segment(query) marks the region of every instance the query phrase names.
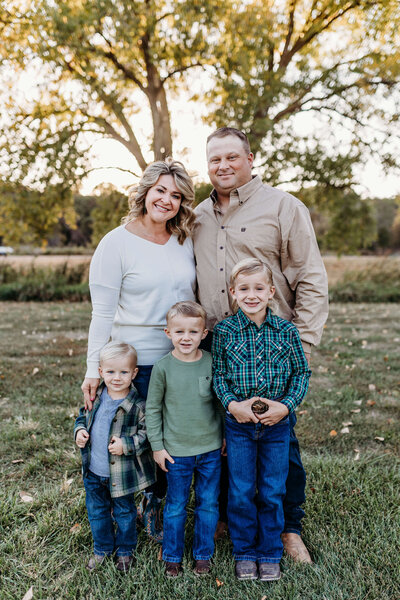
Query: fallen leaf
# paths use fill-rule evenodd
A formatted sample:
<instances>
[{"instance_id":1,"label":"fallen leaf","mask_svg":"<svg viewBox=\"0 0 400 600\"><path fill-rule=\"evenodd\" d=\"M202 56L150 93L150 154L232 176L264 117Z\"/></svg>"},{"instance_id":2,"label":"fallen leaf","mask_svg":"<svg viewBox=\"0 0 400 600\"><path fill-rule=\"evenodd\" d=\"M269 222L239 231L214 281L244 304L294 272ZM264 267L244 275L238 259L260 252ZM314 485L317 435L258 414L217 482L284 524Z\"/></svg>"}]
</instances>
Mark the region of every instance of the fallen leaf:
<instances>
[{"instance_id":1,"label":"fallen leaf","mask_svg":"<svg viewBox=\"0 0 400 600\"><path fill-rule=\"evenodd\" d=\"M12 464L24 463L24 460L22 459L16 459L12 461Z\"/></svg>"},{"instance_id":2,"label":"fallen leaf","mask_svg":"<svg viewBox=\"0 0 400 600\"><path fill-rule=\"evenodd\" d=\"M23 600L32 600L33 596L33 586L31 586L22 599Z\"/></svg>"},{"instance_id":3,"label":"fallen leaf","mask_svg":"<svg viewBox=\"0 0 400 600\"><path fill-rule=\"evenodd\" d=\"M59 373L59 374L60 379L63 375L63 373L61 370Z\"/></svg>"},{"instance_id":4,"label":"fallen leaf","mask_svg":"<svg viewBox=\"0 0 400 600\"><path fill-rule=\"evenodd\" d=\"M350 431L348 427L343 427L340 431L341 434L346 434L350 433Z\"/></svg>"},{"instance_id":5,"label":"fallen leaf","mask_svg":"<svg viewBox=\"0 0 400 600\"><path fill-rule=\"evenodd\" d=\"M72 478L71 478L67 480L64 479L60 487L60 492L62 493L67 493L74 479Z\"/></svg>"},{"instance_id":6,"label":"fallen leaf","mask_svg":"<svg viewBox=\"0 0 400 600\"><path fill-rule=\"evenodd\" d=\"M350 421L346 421L348 422L342 422L342 424L344 427L348 427L353 425L354 424Z\"/></svg>"},{"instance_id":7,"label":"fallen leaf","mask_svg":"<svg viewBox=\"0 0 400 600\"><path fill-rule=\"evenodd\" d=\"M376 388L375 384L370 384L369 383L368 388L371 391L375 391L376 389Z\"/></svg>"},{"instance_id":8,"label":"fallen leaf","mask_svg":"<svg viewBox=\"0 0 400 600\"><path fill-rule=\"evenodd\" d=\"M73 356L73 349L69 349L68 352L68 354L70 357Z\"/></svg>"},{"instance_id":9,"label":"fallen leaf","mask_svg":"<svg viewBox=\"0 0 400 600\"><path fill-rule=\"evenodd\" d=\"M361 405L362 404L362 400L355 400L353 403L357 405Z\"/></svg>"},{"instance_id":10,"label":"fallen leaf","mask_svg":"<svg viewBox=\"0 0 400 600\"><path fill-rule=\"evenodd\" d=\"M337 436L337 431L335 430L331 430L329 434L331 436L329 437L333 437Z\"/></svg>"},{"instance_id":11,"label":"fallen leaf","mask_svg":"<svg viewBox=\"0 0 400 600\"><path fill-rule=\"evenodd\" d=\"M262 597L261 600L267 600L267 596L266 595Z\"/></svg>"},{"instance_id":12,"label":"fallen leaf","mask_svg":"<svg viewBox=\"0 0 400 600\"><path fill-rule=\"evenodd\" d=\"M37 374L39 372L39 368L35 367L36 368L33 368L32 374L33 376Z\"/></svg>"},{"instance_id":13,"label":"fallen leaf","mask_svg":"<svg viewBox=\"0 0 400 600\"><path fill-rule=\"evenodd\" d=\"M376 435L375 440L380 442L384 442L385 437L384 439L384 437L377 436Z\"/></svg>"},{"instance_id":14,"label":"fallen leaf","mask_svg":"<svg viewBox=\"0 0 400 600\"><path fill-rule=\"evenodd\" d=\"M19 495L22 501L28 503L33 502L33 497L27 493L23 491L21 491L20 490Z\"/></svg>"},{"instance_id":15,"label":"fallen leaf","mask_svg":"<svg viewBox=\"0 0 400 600\"><path fill-rule=\"evenodd\" d=\"M356 414L361 412L361 409L357 408L359 409L353 409L349 412Z\"/></svg>"},{"instance_id":16,"label":"fallen leaf","mask_svg":"<svg viewBox=\"0 0 400 600\"><path fill-rule=\"evenodd\" d=\"M367 400L366 404L369 406L373 406L377 403L373 400L369 399L370 400Z\"/></svg>"},{"instance_id":17,"label":"fallen leaf","mask_svg":"<svg viewBox=\"0 0 400 600\"><path fill-rule=\"evenodd\" d=\"M217 587L222 587L220 586L224 585L224 582L223 582L216 578L216 581Z\"/></svg>"},{"instance_id":18,"label":"fallen leaf","mask_svg":"<svg viewBox=\"0 0 400 600\"><path fill-rule=\"evenodd\" d=\"M76 523L69 529L70 533L76 533L80 531L81 529L81 525L80 523Z\"/></svg>"},{"instance_id":19,"label":"fallen leaf","mask_svg":"<svg viewBox=\"0 0 400 600\"><path fill-rule=\"evenodd\" d=\"M297 413L300 415L307 414L308 411L306 410L302 410Z\"/></svg>"},{"instance_id":20,"label":"fallen leaf","mask_svg":"<svg viewBox=\"0 0 400 600\"><path fill-rule=\"evenodd\" d=\"M159 550L157 557L157 559L158 561L162 561L162 547L160 547Z\"/></svg>"}]
</instances>

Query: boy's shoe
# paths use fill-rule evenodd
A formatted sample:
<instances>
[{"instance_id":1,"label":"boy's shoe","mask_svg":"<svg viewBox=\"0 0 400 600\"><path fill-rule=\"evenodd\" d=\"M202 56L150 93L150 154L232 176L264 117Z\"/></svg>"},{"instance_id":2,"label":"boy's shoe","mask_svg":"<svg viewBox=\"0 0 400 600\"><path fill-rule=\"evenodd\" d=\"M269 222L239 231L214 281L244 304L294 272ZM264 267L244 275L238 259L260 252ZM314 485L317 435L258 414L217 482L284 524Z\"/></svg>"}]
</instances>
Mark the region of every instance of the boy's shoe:
<instances>
[{"instance_id":1,"label":"boy's shoe","mask_svg":"<svg viewBox=\"0 0 400 600\"><path fill-rule=\"evenodd\" d=\"M195 561L194 574L197 576L202 576L210 574L211 568L211 561L208 559L204 560L197 560Z\"/></svg>"},{"instance_id":2,"label":"boy's shoe","mask_svg":"<svg viewBox=\"0 0 400 600\"><path fill-rule=\"evenodd\" d=\"M257 566L255 561L244 560L240 560L235 562L235 573L236 577L240 580L254 580L258 579Z\"/></svg>"},{"instance_id":3,"label":"boy's shoe","mask_svg":"<svg viewBox=\"0 0 400 600\"><path fill-rule=\"evenodd\" d=\"M89 560L86 567L89 572L90 572L94 571L97 567L103 563L106 557L105 555L100 555L94 554Z\"/></svg>"},{"instance_id":4,"label":"boy's shoe","mask_svg":"<svg viewBox=\"0 0 400 600\"><path fill-rule=\"evenodd\" d=\"M279 563L261 563L258 565L259 577L259 581L276 581L281 578L281 574L280 567Z\"/></svg>"},{"instance_id":5,"label":"boy's shoe","mask_svg":"<svg viewBox=\"0 0 400 600\"><path fill-rule=\"evenodd\" d=\"M161 506L162 500L158 498L152 493L144 493L143 497L137 510L137 520L139 525L143 526L148 536L156 542L161 544L163 540L163 532L161 524Z\"/></svg>"},{"instance_id":6,"label":"boy's shoe","mask_svg":"<svg viewBox=\"0 0 400 600\"><path fill-rule=\"evenodd\" d=\"M171 578L176 577L180 575L182 571L181 563L174 562L164 561L165 567L165 572L166 576Z\"/></svg>"},{"instance_id":7,"label":"boy's shoe","mask_svg":"<svg viewBox=\"0 0 400 600\"><path fill-rule=\"evenodd\" d=\"M284 549L287 554L292 557L295 562L300 562L308 564L312 564L312 560L310 555L300 535L296 533L292 532L282 533L281 538L283 543Z\"/></svg>"},{"instance_id":8,"label":"boy's shoe","mask_svg":"<svg viewBox=\"0 0 400 600\"><path fill-rule=\"evenodd\" d=\"M116 559L116 569L121 572L125 574L134 566L136 562L136 558L132 555L128 555L130 556L117 556Z\"/></svg>"}]
</instances>

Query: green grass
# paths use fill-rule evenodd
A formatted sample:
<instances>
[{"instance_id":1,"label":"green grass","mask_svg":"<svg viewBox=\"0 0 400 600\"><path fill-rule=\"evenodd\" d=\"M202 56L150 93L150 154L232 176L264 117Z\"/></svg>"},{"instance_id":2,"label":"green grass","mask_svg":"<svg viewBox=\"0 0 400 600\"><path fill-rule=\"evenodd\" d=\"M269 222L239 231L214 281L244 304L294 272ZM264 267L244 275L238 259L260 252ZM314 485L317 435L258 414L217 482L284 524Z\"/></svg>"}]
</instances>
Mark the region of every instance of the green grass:
<instances>
[{"instance_id":1,"label":"green grass","mask_svg":"<svg viewBox=\"0 0 400 600\"><path fill-rule=\"evenodd\" d=\"M286 557L282 562L283 579L275 584L235 581L229 541L218 542L212 577L200 580L192 574L189 542L186 551L184 576L177 581L165 580L158 556L158 547L139 534L138 566L128 577L121 576L110 562L94 574L87 573L84 566L91 552L91 538L85 509L79 454L72 440L73 422L82 401L79 387L84 371L87 328L91 306L86 303L0 303L0 415L2 426L0 505L0 569L1 575L0 600L21 599L32 586L34 600L133 600L168 599L276 600L398 600L400 596L398 553L400 545L400 484L399 461L400 363L398 350L400 338L400 305L333 304L321 346L312 356L313 377L310 392L299 411L297 430L308 475L308 481L304 537L313 555L315 566L296 565ZM193 501L189 507L188 542L192 531ZM31 496L32 502L22 502L21 491ZM350 420L349 433L340 432Z\"/></svg>"},{"instance_id":2,"label":"green grass","mask_svg":"<svg viewBox=\"0 0 400 600\"><path fill-rule=\"evenodd\" d=\"M345 271L341 279L336 283L330 287L330 300L334 302L366 302L379 303L381 302L400 303L400 267L399 263L389 259L383 259L377 263L366 268L355 271Z\"/></svg>"}]
</instances>

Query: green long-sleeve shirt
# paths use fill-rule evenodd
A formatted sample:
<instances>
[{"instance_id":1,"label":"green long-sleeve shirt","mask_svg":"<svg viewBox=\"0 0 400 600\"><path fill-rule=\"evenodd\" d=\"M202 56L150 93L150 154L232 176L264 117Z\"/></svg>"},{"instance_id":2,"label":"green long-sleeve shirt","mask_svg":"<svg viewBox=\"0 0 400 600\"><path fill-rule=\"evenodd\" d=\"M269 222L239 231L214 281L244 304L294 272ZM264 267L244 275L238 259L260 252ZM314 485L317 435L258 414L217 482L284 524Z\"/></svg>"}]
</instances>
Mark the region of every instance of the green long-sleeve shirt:
<instances>
[{"instance_id":1,"label":"green long-sleeve shirt","mask_svg":"<svg viewBox=\"0 0 400 600\"><path fill-rule=\"evenodd\" d=\"M198 361L186 362L177 359L170 353L157 362L154 366L152 371L146 403L146 423L147 435L153 451L165 449L173 456L191 456L204 453L218 449L222 443L222 420L219 402L215 397L212 390L212 362L210 353L203 351L203 355Z\"/></svg>"}]
</instances>

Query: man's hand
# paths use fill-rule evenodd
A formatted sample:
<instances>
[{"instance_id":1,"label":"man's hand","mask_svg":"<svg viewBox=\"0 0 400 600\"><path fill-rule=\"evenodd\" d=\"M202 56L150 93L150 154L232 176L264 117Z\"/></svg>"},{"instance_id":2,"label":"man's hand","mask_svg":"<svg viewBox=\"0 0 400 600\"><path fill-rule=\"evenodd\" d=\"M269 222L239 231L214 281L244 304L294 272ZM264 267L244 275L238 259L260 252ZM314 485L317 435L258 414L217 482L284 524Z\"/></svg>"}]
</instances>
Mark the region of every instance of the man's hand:
<instances>
[{"instance_id":1,"label":"man's hand","mask_svg":"<svg viewBox=\"0 0 400 600\"><path fill-rule=\"evenodd\" d=\"M123 453L123 446L121 438L120 438L116 436L112 436L111 440L108 446L108 449L111 455L122 455Z\"/></svg>"},{"instance_id":2,"label":"man's hand","mask_svg":"<svg viewBox=\"0 0 400 600\"><path fill-rule=\"evenodd\" d=\"M81 387L84 397L85 409L91 411L93 406L93 404L98 386L99 386L100 380L99 378L88 378L86 377L83 382Z\"/></svg>"},{"instance_id":3,"label":"man's hand","mask_svg":"<svg viewBox=\"0 0 400 600\"><path fill-rule=\"evenodd\" d=\"M233 415L237 422L241 423L245 423L249 422L258 423L258 419L251 410L251 406L255 398L251 398L244 401L239 402L235 401L231 401L228 406L228 411Z\"/></svg>"},{"instance_id":4,"label":"man's hand","mask_svg":"<svg viewBox=\"0 0 400 600\"><path fill-rule=\"evenodd\" d=\"M75 440L76 444L79 448L84 448L86 445L89 438L90 437L88 432L84 429L80 429L77 433Z\"/></svg>"},{"instance_id":5,"label":"man's hand","mask_svg":"<svg viewBox=\"0 0 400 600\"><path fill-rule=\"evenodd\" d=\"M174 464L175 461L173 459L165 449L157 451L153 451L153 456L154 460L163 471L168 472L168 470L166 467L166 461L168 461L173 464Z\"/></svg>"},{"instance_id":6,"label":"man's hand","mask_svg":"<svg viewBox=\"0 0 400 600\"><path fill-rule=\"evenodd\" d=\"M278 401L274 401L264 398L259 398L263 401L269 406L268 411L261 414L256 415L259 421L264 425L272 426L276 424L284 418L289 414L289 410L287 406Z\"/></svg>"}]
</instances>

